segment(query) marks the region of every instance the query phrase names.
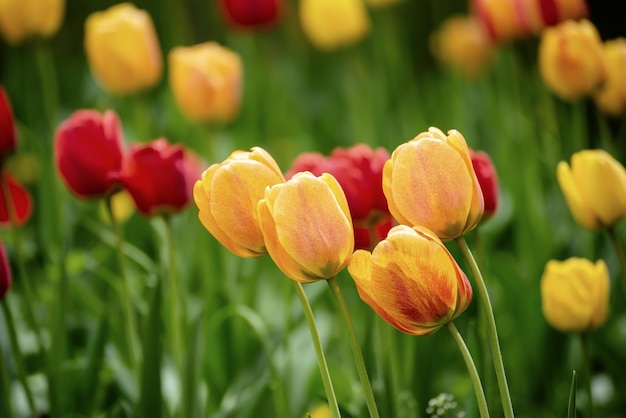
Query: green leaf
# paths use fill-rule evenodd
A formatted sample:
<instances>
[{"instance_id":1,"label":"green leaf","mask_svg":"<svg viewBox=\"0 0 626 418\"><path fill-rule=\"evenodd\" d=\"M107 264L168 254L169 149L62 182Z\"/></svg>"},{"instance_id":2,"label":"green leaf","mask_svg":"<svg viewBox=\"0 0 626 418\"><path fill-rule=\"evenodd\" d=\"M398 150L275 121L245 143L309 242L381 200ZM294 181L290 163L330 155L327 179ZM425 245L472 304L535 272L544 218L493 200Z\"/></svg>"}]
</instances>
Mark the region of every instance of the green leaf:
<instances>
[{"instance_id":1,"label":"green leaf","mask_svg":"<svg viewBox=\"0 0 626 418\"><path fill-rule=\"evenodd\" d=\"M567 418L576 418L576 385L577 383L576 372L577 371L573 370L571 387L569 396L568 409Z\"/></svg>"},{"instance_id":2,"label":"green leaf","mask_svg":"<svg viewBox=\"0 0 626 418\"><path fill-rule=\"evenodd\" d=\"M139 417L160 418L163 404L162 400L161 385L161 362L162 348L160 336L160 330L161 282L156 285L149 304L149 311L144 334L143 353L143 361L141 369L140 382Z\"/></svg>"}]
</instances>

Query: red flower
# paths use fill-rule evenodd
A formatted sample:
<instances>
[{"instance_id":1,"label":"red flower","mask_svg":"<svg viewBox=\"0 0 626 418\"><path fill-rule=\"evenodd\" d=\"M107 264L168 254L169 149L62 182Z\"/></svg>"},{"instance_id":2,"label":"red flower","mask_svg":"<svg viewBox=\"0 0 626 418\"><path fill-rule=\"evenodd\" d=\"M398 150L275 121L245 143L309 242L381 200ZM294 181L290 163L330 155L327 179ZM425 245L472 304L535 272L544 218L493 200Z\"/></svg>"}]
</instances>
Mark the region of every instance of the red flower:
<instances>
[{"instance_id":1,"label":"red flower","mask_svg":"<svg viewBox=\"0 0 626 418\"><path fill-rule=\"evenodd\" d=\"M325 172L329 173L335 177L343 189L347 199L353 221L355 237L355 249L371 249L381 240L385 238L393 223L382 188L382 172L384 164L389 158L389 152L383 148L371 149L367 144L358 144L348 149L336 148L328 158L318 153L305 153L296 158L286 176L287 180L297 172L308 171L318 176Z\"/></svg>"},{"instance_id":2,"label":"red flower","mask_svg":"<svg viewBox=\"0 0 626 418\"><path fill-rule=\"evenodd\" d=\"M236 27L245 28L254 28L269 25L273 23L279 19L282 9L282 0L220 0L220 8L222 13L229 23Z\"/></svg>"},{"instance_id":3,"label":"red flower","mask_svg":"<svg viewBox=\"0 0 626 418\"><path fill-rule=\"evenodd\" d=\"M3 244L0 240L0 300L2 300L8 291L11 285L12 277L9 263L7 258L5 249Z\"/></svg>"},{"instance_id":4,"label":"red flower","mask_svg":"<svg viewBox=\"0 0 626 418\"><path fill-rule=\"evenodd\" d=\"M488 154L482 151L476 151L470 150L471 159L479 183L483 194L484 202L484 208L483 221L489 218L496 212L499 202L499 193L498 176L495 168Z\"/></svg>"},{"instance_id":5,"label":"red flower","mask_svg":"<svg viewBox=\"0 0 626 418\"><path fill-rule=\"evenodd\" d=\"M14 151L16 147L16 137L15 128L11 106L8 96L2 86L0 86L0 163L4 158L4 157Z\"/></svg>"},{"instance_id":6,"label":"red flower","mask_svg":"<svg viewBox=\"0 0 626 418\"><path fill-rule=\"evenodd\" d=\"M5 226L21 226L30 218L32 211L32 200L29 191L15 180L8 170L3 170L1 180L3 189L0 195L0 225ZM6 198L10 196L11 211L8 206ZM7 187L10 195L7 195Z\"/></svg>"},{"instance_id":7,"label":"red flower","mask_svg":"<svg viewBox=\"0 0 626 418\"><path fill-rule=\"evenodd\" d=\"M170 145L165 138L160 138L148 144L131 146L122 174L122 182L132 197L140 213L146 216L152 216L165 213L178 212L185 208L192 198L193 185L200 177L202 167L199 158L196 154L184 149L181 145Z\"/></svg>"},{"instance_id":8,"label":"red flower","mask_svg":"<svg viewBox=\"0 0 626 418\"><path fill-rule=\"evenodd\" d=\"M72 193L81 198L92 198L104 196L114 192L118 188L122 165L123 134L118 116L114 111L108 110L102 114L93 110L80 110L75 112L59 126L56 133L54 146L56 166L64 183Z\"/></svg>"}]
</instances>

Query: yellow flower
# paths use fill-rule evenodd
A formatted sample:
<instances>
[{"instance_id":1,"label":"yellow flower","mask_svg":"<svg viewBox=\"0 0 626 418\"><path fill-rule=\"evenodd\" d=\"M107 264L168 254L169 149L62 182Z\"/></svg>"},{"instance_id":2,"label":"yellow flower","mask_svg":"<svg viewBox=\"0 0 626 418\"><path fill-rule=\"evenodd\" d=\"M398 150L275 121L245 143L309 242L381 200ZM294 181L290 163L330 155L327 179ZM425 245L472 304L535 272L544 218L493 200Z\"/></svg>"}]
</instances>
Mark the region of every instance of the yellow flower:
<instances>
[{"instance_id":1,"label":"yellow flower","mask_svg":"<svg viewBox=\"0 0 626 418\"><path fill-rule=\"evenodd\" d=\"M223 245L236 255L249 258L259 256L266 253L265 245L257 214L257 205L264 195L265 188L284 181L284 177L273 157L262 148L254 147L250 152L234 151L224 162L211 165L194 185L194 200L199 209L199 218L204 227Z\"/></svg>"},{"instance_id":2,"label":"yellow flower","mask_svg":"<svg viewBox=\"0 0 626 418\"><path fill-rule=\"evenodd\" d=\"M168 58L170 70L170 85L179 107L190 119L199 120L214 120L224 122L230 121L236 117L239 110L242 86L243 68L241 60L238 54L214 42L207 42L189 47L177 47L170 52Z\"/></svg>"},{"instance_id":3,"label":"yellow flower","mask_svg":"<svg viewBox=\"0 0 626 418\"><path fill-rule=\"evenodd\" d=\"M587 331L598 327L604 323L606 318L608 309L610 280L606 264L601 259L594 264L588 260L580 258L571 258L563 262L552 260L547 263L541 279L542 309L546 320L555 328L561 331Z\"/></svg>"},{"instance_id":4,"label":"yellow flower","mask_svg":"<svg viewBox=\"0 0 626 418\"><path fill-rule=\"evenodd\" d=\"M323 50L334 50L355 43L365 37L369 30L369 18L363 0L300 0L299 16L303 32L316 47Z\"/></svg>"},{"instance_id":5,"label":"yellow flower","mask_svg":"<svg viewBox=\"0 0 626 418\"><path fill-rule=\"evenodd\" d=\"M462 134L455 130L449 131L447 136L439 129L431 127L428 132L423 132L408 142L397 147L383 168L383 190L388 202L390 212L399 223L411 226L419 225L424 226L433 231L442 240L455 239L476 226L482 217L484 209L483 195L473 168L468 146Z\"/></svg>"},{"instance_id":6,"label":"yellow flower","mask_svg":"<svg viewBox=\"0 0 626 418\"><path fill-rule=\"evenodd\" d=\"M605 79L606 66L600 37L594 25L586 20L577 21L569 20L555 26L547 28L542 32L539 45L539 67L541 75L546 85L558 96L564 100L576 100L593 93Z\"/></svg>"},{"instance_id":7,"label":"yellow flower","mask_svg":"<svg viewBox=\"0 0 626 418\"><path fill-rule=\"evenodd\" d=\"M17 45L29 37L36 36L48 37L56 33L61 23L63 17L65 6L65 0L0 0L0 32L7 42L13 45Z\"/></svg>"},{"instance_id":8,"label":"yellow flower","mask_svg":"<svg viewBox=\"0 0 626 418\"><path fill-rule=\"evenodd\" d=\"M122 3L111 7L105 11L92 13L85 22L85 33L84 46L91 70L95 77L109 93L121 95L136 93L151 88L160 81L162 73L162 57L158 39L150 16L147 12L138 9L130 3Z\"/></svg>"},{"instance_id":9,"label":"yellow flower","mask_svg":"<svg viewBox=\"0 0 626 418\"><path fill-rule=\"evenodd\" d=\"M111 200L112 210L115 217L116 221L122 223L127 221L136 211L136 207L132 198L127 190L121 190L111 196ZM100 216L106 223L110 223L110 217L105 202L102 202L100 209Z\"/></svg>"},{"instance_id":10,"label":"yellow flower","mask_svg":"<svg viewBox=\"0 0 626 418\"><path fill-rule=\"evenodd\" d=\"M314 408L303 417L304 418L331 418L332 414L328 404L320 404Z\"/></svg>"},{"instance_id":11,"label":"yellow flower","mask_svg":"<svg viewBox=\"0 0 626 418\"><path fill-rule=\"evenodd\" d=\"M584 150L574 154L571 159L571 168L564 160L557 165L557 179L574 219L581 227L592 230L597 228L610 226L621 219L626 215L626 171L622 165L604 150Z\"/></svg>"},{"instance_id":12,"label":"yellow flower","mask_svg":"<svg viewBox=\"0 0 626 418\"><path fill-rule=\"evenodd\" d=\"M372 253L364 250L357 250L349 261L348 270L355 282L361 299L369 305L386 321L401 331L416 335L430 334L458 316L469 306L472 298L472 288L466 276L442 242L428 229L417 226L413 228L403 225L392 228L386 239L378 243Z\"/></svg>"},{"instance_id":13,"label":"yellow flower","mask_svg":"<svg viewBox=\"0 0 626 418\"><path fill-rule=\"evenodd\" d=\"M607 67L606 81L596 95L595 100L598 107L608 114L615 116L622 114L626 107L626 70L626 38L621 37L616 39L605 42L603 49Z\"/></svg>"},{"instance_id":14,"label":"yellow flower","mask_svg":"<svg viewBox=\"0 0 626 418\"><path fill-rule=\"evenodd\" d=\"M283 273L291 279L300 282L311 282L335 277L345 266L354 249L354 239L352 221L345 195L339 184L333 176L327 173L317 177L308 172L295 174L287 183L278 184L266 189L265 198L258 203L260 223L268 253Z\"/></svg>"}]
</instances>

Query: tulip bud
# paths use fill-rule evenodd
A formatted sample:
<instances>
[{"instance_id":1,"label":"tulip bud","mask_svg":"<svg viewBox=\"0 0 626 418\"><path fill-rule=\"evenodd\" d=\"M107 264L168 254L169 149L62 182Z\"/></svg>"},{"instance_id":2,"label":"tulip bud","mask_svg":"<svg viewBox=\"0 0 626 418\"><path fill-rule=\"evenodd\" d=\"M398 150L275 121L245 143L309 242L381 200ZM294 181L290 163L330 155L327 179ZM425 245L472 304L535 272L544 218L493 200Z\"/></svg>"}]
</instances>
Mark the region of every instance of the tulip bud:
<instances>
[{"instance_id":1,"label":"tulip bud","mask_svg":"<svg viewBox=\"0 0 626 418\"><path fill-rule=\"evenodd\" d=\"M257 204L264 197L265 188L284 181L283 175L274 159L263 148L255 147L249 152L235 151L224 162L211 165L194 185L193 193L195 202L199 209L199 218L203 225L222 245L235 254L242 257L256 257L267 253L257 214Z\"/></svg>"},{"instance_id":2,"label":"tulip bud","mask_svg":"<svg viewBox=\"0 0 626 418\"><path fill-rule=\"evenodd\" d=\"M182 112L190 119L229 122L237 116L240 104L243 72L241 59L238 54L214 42L208 42L189 47L176 47L169 53L170 85L177 103Z\"/></svg>"},{"instance_id":3,"label":"tulip bud","mask_svg":"<svg viewBox=\"0 0 626 418\"><path fill-rule=\"evenodd\" d=\"M605 79L606 67L600 36L591 22L584 20L578 22L570 20L556 26L547 28L542 32L539 45L539 67L541 75L546 85L558 96L564 100L576 100L593 93Z\"/></svg>"},{"instance_id":4,"label":"tulip bud","mask_svg":"<svg viewBox=\"0 0 626 418\"><path fill-rule=\"evenodd\" d=\"M541 279L542 309L546 320L555 328L561 331L588 331L602 325L606 319L608 308L610 280L606 264L600 259L594 264L588 260L580 258L571 258L563 262L552 260L547 263Z\"/></svg>"},{"instance_id":5,"label":"tulip bud","mask_svg":"<svg viewBox=\"0 0 626 418\"><path fill-rule=\"evenodd\" d=\"M113 6L105 11L93 13L88 17L85 23L85 36L84 45L91 70L104 89L113 94L122 95L137 93L148 89L154 86L160 81L162 73L162 57L158 39L150 15L146 12L129 3L122 3Z\"/></svg>"},{"instance_id":6,"label":"tulip bud","mask_svg":"<svg viewBox=\"0 0 626 418\"><path fill-rule=\"evenodd\" d=\"M254 28L266 26L276 22L282 12L283 4L283 0L220 0L220 8L224 16L229 23L236 28Z\"/></svg>"},{"instance_id":7,"label":"tulip bud","mask_svg":"<svg viewBox=\"0 0 626 418\"><path fill-rule=\"evenodd\" d=\"M365 37L369 30L370 23L366 8L362 0L300 0L299 17L303 32L316 47L323 50L332 50L353 44Z\"/></svg>"},{"instance_id":8,"label":"tulip bud","mask_svg":"<svg viewBox=\"0 0 626 418\"><path fill-rule=\"evenodd\" d=\"M499 192L498 175L489 155L483 151L474 151L470 149L470 153L473 167L483 194L484 204L484 214L482 220L486 220L493 216L498 207L499 201Z\"/></svg>"},{"instance_id":9,"label":"tulip bud","mask_svg":"<svg viewBox=\"0 0 626 418\"><path fill-rule=\"evenodd\" d=\"M461 314L470 304L472 297L472 288L466 276L442 242L428 228L401 225L392 228L387 237L377 245L372 253L362 250L355 251L349 262L348 270L355 282L361 299L366 303L382 318L400 331L415 335L426 335L434 332Z\"/></svg>"},{"instance_id":10,"label":"tulip bud","mask_svg":"<svg viewBox=\"0 0 626 418\"><path fill-rule=\"evenodd\" d=\"M15 151L17 144L17 140L12 110L10 100L3 87L0 85L0 166L4 161L5 157Z\"/></svg>"},{"instance_id":11,"label":"tulip bud","mask_svg":"<svg viewBox=\"0 0 626 418\"><path fill-rule=\"evenodd\" d=\"M92 110L80 110L75 112L57 127L54 143L55 159L56 166L61 178L70 191L78 197L85 198L103 197L114 192L120 187L119 182L122 166L122 157L123 135L117 114L113 111L109 110L102 114Z\"/></svg>"},{"instance_id":12,"label":"tulip bud","mask_svg":"<svg viewBox=\"0 0 626 418\"><path fill-rule=\"evenodd\" d=\"M0 226L20 226L26 223L32 214L32 199L29 191L16 180L12 176L8 169L3 169L0 180L2 182L1 186L3 189L0 195ZM9 202L6 198L10 198Z\"/></svg>"},{"instance_id":13,"label":"tulip bud","mask_svg":"<svg viewBox=\"0 0 626 418\"><path fill-rule=\"evenodd\" d=\"M348 259L354 250L354 238L351 219L347 201L343 191L335 178L327 173L317 177L308 172L295 174L288 182L277 184L265 190L265 197L258 205L260 223L268 253L282 272L292 280L304 283L333 278L346 266Z\"/></svg>"},{"instance_id":14,"label":"tulip bud","mask_svg":"<svg viewBox=\"0 0 626 418\"><path fill-rule=\"evenodd\" d=\"M12 280L12 276L10 266L8 261L4 245L0 240L0 301L2 301L7 293L11 286Z\"/></svg>"},{"instance_id":15,"label":"tulip bud","mask_svg":"<svg viewBox=\"0 0 626 418\"><path fill-rule=\"evenodd\" d=\"M608 114L614 116L618 116L623 113L626 108L626 77L623 76L626 74L626 38L621 37L604 43L603 50L607 67L606 80L595 96L595 101L598 107Z\"/></svg>"},{"instance_id":16,"label":"tulip bud","mask_svg":"<svg viewBox=\"0 0 626 418\"><path fill-rule=\"evenodd\" d=\"M449 131L447 136L437 128L430 128L428 132L421 133L410 141L397 147L383 168L383 190L389 205L390 212L399 223L411 226L420 225L432 230L443 241L457 238L475 227L481 219L484 209L483 195L474 170L466 141L460 132L453 130Z\"/></svg>"},{"instance_id":17,"label":"tulip bud","mask_svg":"<svg viewBox=\"0 0 626 418\"><path fill-rule=\"evenodd\" d=\"M7 42L13 45L19 44L28 38L36 36L48 37L53 35L58 29L61 23L63 17L65 6L65 0L4 0L0 2L0 33Z\"/></svg>"},{"instance_id":18,"label":"tulip bud","mask_svg":"<svg viewBox=\"0 0 626 418\"><path fill-rule=\"evenodd\" d=\"M626 171L622 165L604 150L584 150L574 154L571 159L571 167L564 161L559 162L557 169L557 179L575 221L582 227L591 230L612 225L623 218L626 214Z\"/></svg>"}]
</instances>

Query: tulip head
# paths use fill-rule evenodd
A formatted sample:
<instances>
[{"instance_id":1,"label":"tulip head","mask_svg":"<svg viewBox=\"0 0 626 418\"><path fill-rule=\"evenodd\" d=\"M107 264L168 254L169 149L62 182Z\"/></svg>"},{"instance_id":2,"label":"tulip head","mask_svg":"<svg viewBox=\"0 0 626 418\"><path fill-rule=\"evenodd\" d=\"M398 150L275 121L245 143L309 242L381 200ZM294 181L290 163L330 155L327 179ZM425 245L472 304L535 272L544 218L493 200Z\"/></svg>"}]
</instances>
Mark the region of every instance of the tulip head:
<instances>
[{"instance_id":1,"label":"tulip head","mask_svg":"<svg viewBox=\"0 0 626 418\"><path fill-rule=\"evenodd\" d=\"M238 29L251 29L268 26L276 22L280 17L283 7L283 0L220 0L220 8L223 15L232 26Z\"/></svg>"},{"instance_id":2,"label":"tulip head","mask_svg":"<svg viewBox=\"0 0 626 418\"><path fill-rule=\"evenodd\" d=\"M46 37L52 36L58 29L63 18L65 6L65 0L2 0L0 3L0 33L7 42L13 45L19 44L31 37L37 36Z\"/></svg>"},{"instance_id":3,"label":"tulip head","mask_svg":"<svg viewBox=\"0 0 626 418\"><path fill-rule=\"evenodd\" d=\"M446 135L437 128L430 128L428 132L421 133L413 139L397 147L383 168L383 189L392 215L399 223L411 226L420 225L430 229L443 241L454 239L475 227L481 219L484 209L483 195L474 170L466 141L460 132L452 130Z\"/></svg>"},{"instance_id":4,"label":"tulip head","mask_svg":"<svg viewBox=\"0 0 626 418\"><path fill-rule=\"evenodd\" d=\"M403 224L391 229L387 237L377 245L372 253L362 250L355 251L349 262L348 270L355 282L360 296L376 313L393 326L403 332L415 335L426 335L434 332L461 314L470 304L472 297L472 290L469 281L448 250L432 231L419 226L411 228Z\"/></svg>"},{"instance_id":5,"label":"tulip head","mask_svg":"<svg viewBox=\"0 0 626 418\"><path fill-rule=\"evenodd\" d=\"M0 240L0 302L2 301L7 293L11 286L12 281L12 277L11 270L4 245Z\"/></svg>"},{"instance_id":6,"label":"tulip head","mask_svg":"<svg viewBox=\"0 0 626 418\"><path fill-rule=\"evenodd\" d=\"M618 116L622 114L626 108L626 77L623 76L626 74L626 38L623 37L604 42L603 50L607 66L606 80L594 98L598 107L611 116Z\"/></svg>"},{"instance_id":7,"label":"tulip head","mask_svg":"<svg viewBox=\"0 0 626 418\"><path fill-rule=\"evenodd\" d=\"M85 22L85 34L84 45L89 64L92 72L104 89L113 94L122 95L137 93L148 89L156 85L161 79L163 63L158 39L150 16L146 11L138 9L130 3L122 3L113 6L104 11L92 13Z\"/></svg>"},{"instance_id":8,"label":"tulip head","mask_svg":"<svg viewBox=\"0 0 626 418\"><path fill-rule=\"evenodd\" d=\"M562 262L554 260L549 261L545 267L541 280L542 310L547 321L555 328L561 331L587 331L597 328L605 322L608 309L610 281L606 264L601 259L594 264L588 260L580 258L571 258Z\"/></svg>"},{"instance_id":9,"label":"tulip head","mask_svg":"<svg viewBox=\"0 0 626 418\"><path fill-rule=\"evenodd\" d=\"M123 136L120 122L117 115L114 111L108 110L102 114L92 110L80 110L75 112L57 127L54 141L55 163L62 180L71 192L78 197L85 198L102 197L114 192L121 187L119 183L122 166L122 158Z\"/></svg>"},{"instance_id":10,"label":"tulip head","mask_svg":"<svg viewBox=\"0 0 626 418\"><path fill-rule=\"evenodd\" d=\"M498 177L496 169L491 159L487 153L483 151L474 151L470 149L470 153L473 167L476 175L483 195L484 203L484 214L482 219L483 221L488 219L495 214L498 207L500 198Z\"/></svg>"},{"instance_id":11,"label":"tulip head","mask_svg":"<svg viewBox=\"0 0 626 418\"><path fill-rule=\"evenodd\" d=\"M546 85L558 96L564 100L576 100L593 93L605 79L606 67L600 36L594 25L587 20L575 21L569 20L555 26L546 28L541 35L539 46L539 70Z\"/></svg>"},{"instance_id":12,"label":"tulip head","mask_svg":"<svg viewBox=\"0 0 626 418\"><path fill-rule=\"evenodd\" d=\"M539 4L541 13L542 20L546 26L552 26L569 19L579 19L586 18L588 14L588 8L585 0L539 0Z\"/></svg>"},{"instance_id":13,"label":"tulip head","mask_svg":"<svg viewBox=\"0 0 626 418\"><path fill-rule=\"evenodd\" d=\"M235 151L224 162L214 164L202 173L201 179L195 183L193 191L194 199L199 211L199 218L204 227L224 246L236 255L247 258L260 256L267 252L260 226L257 209L258 202L264 197L265 188L283 182L284 178L280 169L270 154L262 148L255 147L249 152Z\"/></svg>"},{"instance_id":14,"label":"tulip head","mask_svg":"<svg viewBox=\"0 0 626 418\"><path fill-rule=\"evenodd\" d=\"M0 165L4 161L5 157L14 152L17 145L17 139L11 104L8 95L2 86L0 86Z\"/></svg>"},{"instance_id":15,"label":"tulip head","mask_svg":"<svg viewBox=\"0 0 626 418\"><path fill-rule=\"evenodd\" d=\"M3 169L0 175L0 180L4 189L3 193L0 194L0 226L21 226L29 220L32 213L32 199L29 191L15 179L8 169ZM10 200L6 199L10 196Z\"/></svg>"},{"instance_id":16,"label":"tulip head","mask_svg":"<svg viewBox=\"0 0 626 418\"><path fill-rule=\"evenodd\" d=\"M622 165L604 150L584 150L574 154L571 159L571 166L564 161L560 162L557 167L557 179L574 219L581 227L592 230L602 227L609 227L626 216L626 171Z\"/></svg>"},{"instance_id":17,"label":"tulip head","mask_svg":"<svg viewBox=\"0 0 626 418\"><path fill-rule=\"evenodd\" d=\"M260 223L268 253L283 273L292 280L304 283L333 278L346 266L348 259L354 250L354 237L348 204L344 193L336 179L331 174L325 173L317 177L307 171L295 175L285 183L280 183L266 189L265 196L258 205Z\"/></svg>"}]
</instances>

